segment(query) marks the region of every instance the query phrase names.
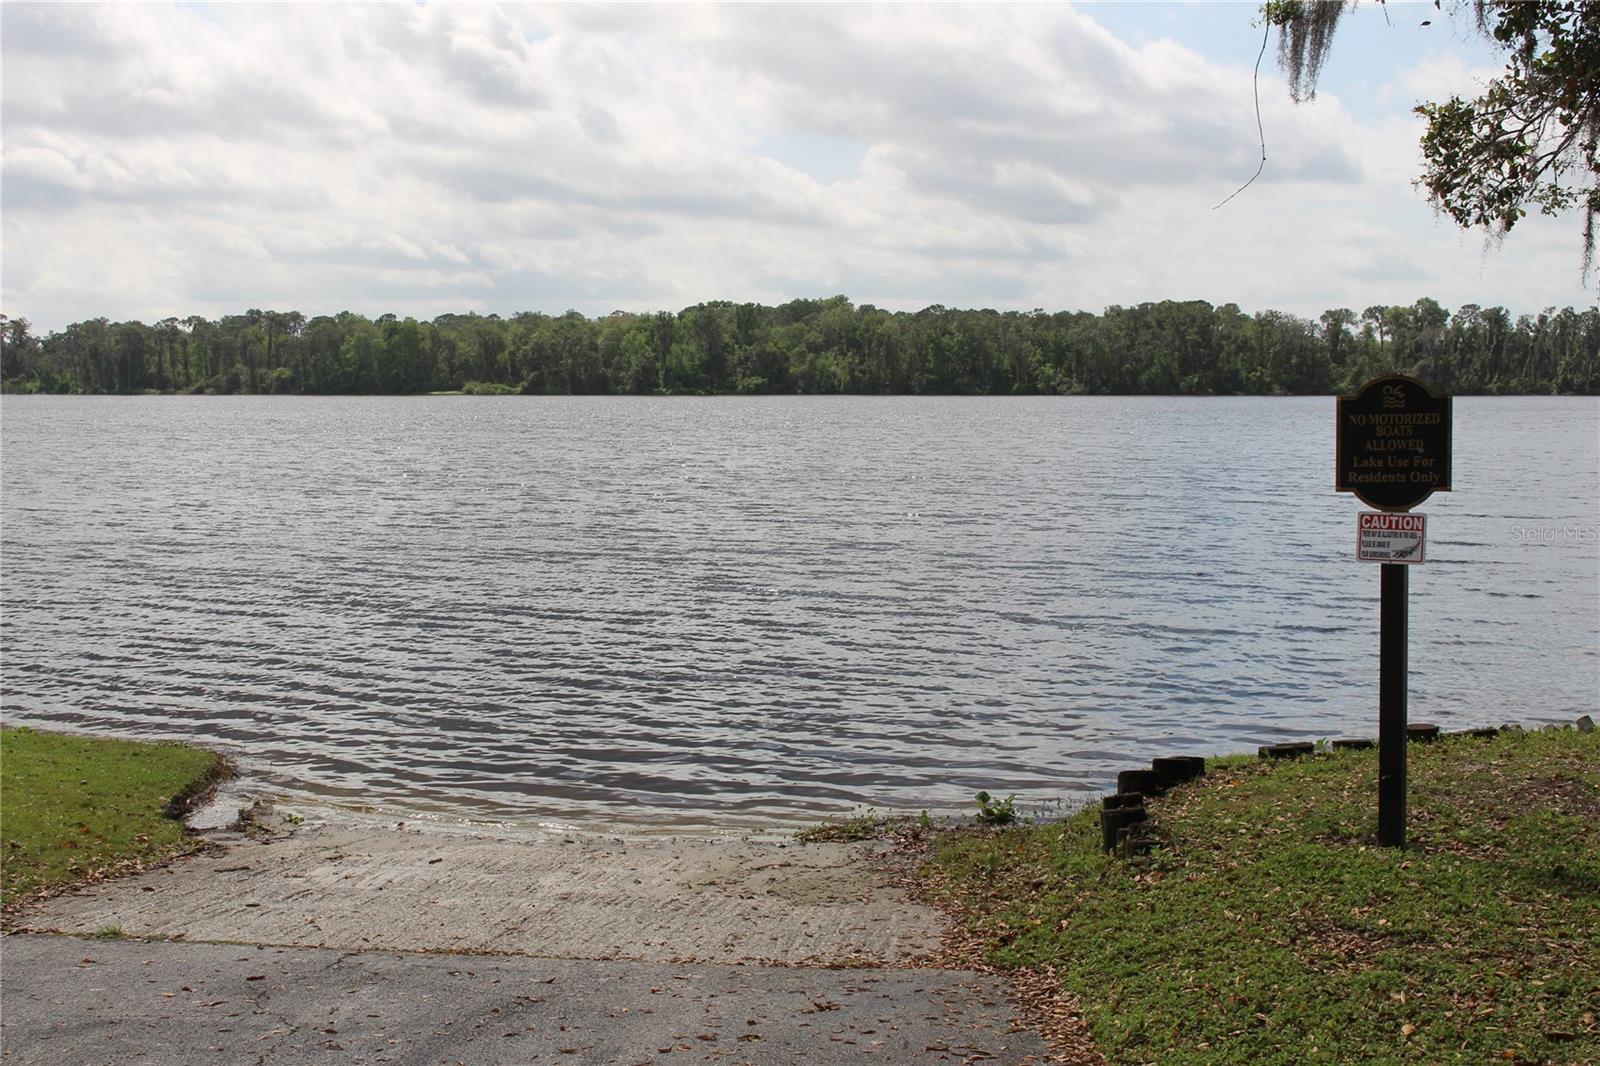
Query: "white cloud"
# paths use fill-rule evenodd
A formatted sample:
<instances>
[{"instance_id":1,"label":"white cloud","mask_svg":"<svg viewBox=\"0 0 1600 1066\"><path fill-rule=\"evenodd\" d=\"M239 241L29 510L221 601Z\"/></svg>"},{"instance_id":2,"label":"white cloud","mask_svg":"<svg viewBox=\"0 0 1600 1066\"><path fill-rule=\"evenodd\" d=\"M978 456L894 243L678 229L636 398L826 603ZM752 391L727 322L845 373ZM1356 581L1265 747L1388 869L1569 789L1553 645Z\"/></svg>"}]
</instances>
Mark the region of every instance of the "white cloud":
<instances>
[{"instance_id":1,"label":"white cloud","mask_svg":"<svg viewBox=\"0 0 1600 1066\"><path fill-rule=\"evenodd\" d=\"M1431 52L1402 74L1398 81L1403 91L1417 101L1434 101L1446 99L1453 94L1469 97L1478 95L1491 79L1502 73L1503 69L1472 64L1463 57L1449 53Z\"/></svg>"},{"instance_id":2,"label":"white cloud","mask_svg":"<svg viewBox=\"0 0 1600 1066\"><path fill-rule=\"evenodd\" d=\"M92 7L4 5L3 309L51 329L90 316L153 318L271 306L313 313L653 309L718 298L777 300L836 292L887 307L991 305L1058 308L1194 297L1315 314L1324 307L1435 298L1530 307L1579 301L1576 227L1541 222L1486 259L1479 240L1437 222L1415 189L1417 120L1357 111L1330 94L1299 108L1270 77L1260 91L1269 162L1262 180L1220 212L1211 208L1253 172L1260 157L1248 65L1216 62L1173 40L1126 45L1083 11L1055 6L575 6L491 8L447 5ZM1428 96L1481 74L1441 53L1396 82Z\"/></svg>"}]
</instances>

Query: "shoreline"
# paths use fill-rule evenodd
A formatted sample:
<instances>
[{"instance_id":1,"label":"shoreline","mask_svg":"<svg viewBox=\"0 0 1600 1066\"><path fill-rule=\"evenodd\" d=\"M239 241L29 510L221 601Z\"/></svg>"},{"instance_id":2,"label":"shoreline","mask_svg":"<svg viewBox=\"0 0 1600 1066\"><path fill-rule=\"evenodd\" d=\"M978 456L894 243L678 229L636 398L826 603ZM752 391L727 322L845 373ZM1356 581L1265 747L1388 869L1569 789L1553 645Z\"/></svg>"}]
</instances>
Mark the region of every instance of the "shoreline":
<instances>
[{"instance_id":1,"label":"shoreline","mask_svg":"<svg viewBox=\"0 0 1600 1066\"><path fill-rule=\"evenodd\" d=\"M302 781L295 784L263 770L261 758L251 755L248 743L170 731L143 733L117 729L86 728L80 723L7 710L0 721L4 728L25 728L66 736L145 743L179 743L212 752L225 759L230 773L197 801L182 820L191 827L198 817L204 830L220 828L232 822L239 809L260 801L285 810L325 816L322 820L376 825L395 822L442 832L525 834L576 834L625 837L788 838L800 830L830 818L848 817L870 806L862 803L846 810L809 812L787 820L757 819L716 823L689 815L673 820L665 809L655 809L656 817L633 820L610 819L602 815L568 816L545 812L511 820L473 814L461 805L406 805L405 799L390 796L370 801L344 797Z\"/></svg>"},{"instance_id":2,"label":"shoreline","mask_svg":"<svg viewBox=\"0 0 1600 1066\"><path fill-rule=\"evenodd\" d=\"M818 826L869 816L880 818L916 817L925 812L941 825L973 815L976 805L942 808L901 807L864 800L843 809L796 811L788 818L758 817L712 821L709 817L655 808L642 817L619 818L606 811L563 814L543 810L510 819L477 814L462 805L417 802L418 797L387 796L369 801L339 796L301 781L297 786L263 770L261 760L251 755L248 743L163 732L148 734L84 728L79 724L7 710L0 722L4 727L24 727L71 736L150 743L170 741L212 751L226 760L230 772L181 819L189 827L209 832L232 823L239 810L261 801L286 813L327 824L364 825L379 831L397 826L434 833L536 838L561 834L647 840L685 838L706 839L792 840L796 833ZM1107 770L1100 779L1073 791L1062 788L1050 798L1019 797L1019 821L1062 819L1098 802L1103 794L1115 792L1117 770ZM1281 735L1265 728L1259 738L1227 750L1192 751L1190 744L1168 751L1159 737L1148 739L1142 752L1130 755L1129 766L1153 755L1198 755L1209 760L1253 751L1260 745L1335 737L1333 733ZM1568 725L1583 711L1574 709L1528 718L1526 724L1484 721L1472 723L1448 722L1446 732L1488 727L1535 730ZM1010 791L1003 784L989 788L1000 795ZM1370 727L1376 736L1376 713Z\"/></svg>"}]
</instances>

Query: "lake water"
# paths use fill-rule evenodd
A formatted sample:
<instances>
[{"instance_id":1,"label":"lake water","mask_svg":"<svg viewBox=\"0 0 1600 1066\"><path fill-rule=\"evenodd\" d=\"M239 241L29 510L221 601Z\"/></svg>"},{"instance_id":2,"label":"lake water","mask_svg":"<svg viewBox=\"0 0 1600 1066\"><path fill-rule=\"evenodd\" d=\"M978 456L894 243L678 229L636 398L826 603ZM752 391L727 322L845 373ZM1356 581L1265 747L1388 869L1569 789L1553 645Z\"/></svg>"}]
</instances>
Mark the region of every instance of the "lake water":
<instances>
[{"instance_id":1,"label":"lake water","mask_svg":"<svg viewBox=\"0 0 1600 1066\"><path fill-rule=\"evenodd\" d=\"M3 694L6 721L218 744L289 795L512 823L738 826L792 823L858 807L968 811L975 790L1019 794L1025 806L1079 798L1156 753L1224 753L1274 741L1375 733L1378 567L1354 561L1356 500L1333 492L1333 399L611 398L4 398L0 459ZM1455 491L1428 500L1430 561L1411 570L1411 717L1453 727L1569 719L1600 704L1600 403L1593 399L1464 399L1455 401Z\"/></svg>"}]
</instances>

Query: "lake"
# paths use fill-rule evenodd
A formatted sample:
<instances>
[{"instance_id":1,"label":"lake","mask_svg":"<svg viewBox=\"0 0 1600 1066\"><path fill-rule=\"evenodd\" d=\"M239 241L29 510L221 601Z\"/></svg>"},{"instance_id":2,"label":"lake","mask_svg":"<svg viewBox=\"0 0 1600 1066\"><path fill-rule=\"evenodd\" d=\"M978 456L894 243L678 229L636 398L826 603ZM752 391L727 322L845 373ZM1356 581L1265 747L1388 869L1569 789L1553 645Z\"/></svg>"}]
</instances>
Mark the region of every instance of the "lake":
<instances>
[{"instance_id":1,"label":"lake","mask_svg":"<svg viewBox=\"0 0 1600 1066\"><path fill-rule=\"evenodd\" d=\"M1357 500L1334 492L1332 398L326 398L5 396L0 456L3 701L6 722L212 743L287 795L450 819L643 827L788 825L859 807L965 812L976 790L1019 794L1024 808L1073 803L1158 753L1224 753L1282 740L1376 734L1378 567L1354 560ZM1430 498L1428 561L1411 572L1411 718L1453 727L1569 720L1600 705L1600 403L1592 398L1459 398L1455 404L1454 492Z\"/></svg>"}]
</instances>

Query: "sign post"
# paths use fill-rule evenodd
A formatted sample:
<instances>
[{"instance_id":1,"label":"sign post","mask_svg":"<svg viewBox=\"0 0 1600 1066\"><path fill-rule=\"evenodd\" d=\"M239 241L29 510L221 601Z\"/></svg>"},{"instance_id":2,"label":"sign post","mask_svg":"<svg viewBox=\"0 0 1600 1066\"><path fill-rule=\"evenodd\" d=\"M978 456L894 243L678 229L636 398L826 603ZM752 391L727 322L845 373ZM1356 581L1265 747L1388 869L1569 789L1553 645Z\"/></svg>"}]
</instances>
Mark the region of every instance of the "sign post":
<instances>
[{"instance_id":1,"label":"sign post","mask_svg":"<svg viewBox=\"0 0 1600 1066\"><path fill-rule=\"evenodd\" d=\"M1406 839L1407 803L1407 760L1408 586L1409 570L1404 564L1382 564L1380 587L1379 765L1378 824L1379 845L1387 847L1404 847Z\"/></svg>"},{"instance_id":2,"label":"sign post","mask_svg":"<svg viewBox=\"0 0 1600 1066\"><path fill-rule=\"evenodd\" d=\"M1338 398L1336 406L1336 490L1349 492L1388 515L1362 514L1358 519L1358 560L1381 562L1380 599L1379 758L1378 835L1380 846L1404 847L1406 835L1406 802L1408 567L1424 560L1425 516L1404 514L1434 492L1451 490L1451 399L1433 396L1421 382L1401 375L1387 375L1365 383L1354 396Z\"/></svg>"}]
</instances>

